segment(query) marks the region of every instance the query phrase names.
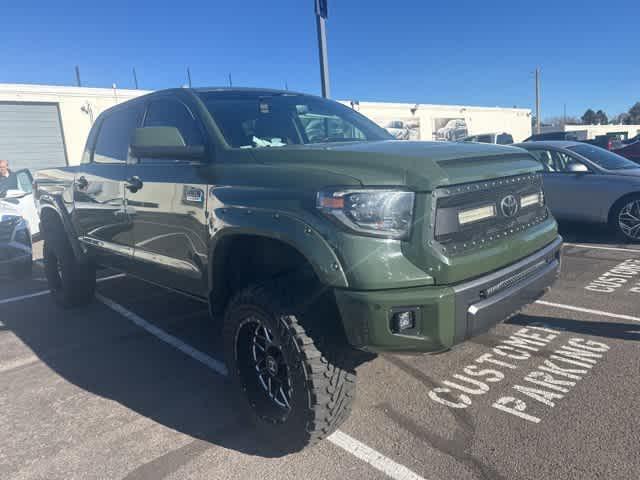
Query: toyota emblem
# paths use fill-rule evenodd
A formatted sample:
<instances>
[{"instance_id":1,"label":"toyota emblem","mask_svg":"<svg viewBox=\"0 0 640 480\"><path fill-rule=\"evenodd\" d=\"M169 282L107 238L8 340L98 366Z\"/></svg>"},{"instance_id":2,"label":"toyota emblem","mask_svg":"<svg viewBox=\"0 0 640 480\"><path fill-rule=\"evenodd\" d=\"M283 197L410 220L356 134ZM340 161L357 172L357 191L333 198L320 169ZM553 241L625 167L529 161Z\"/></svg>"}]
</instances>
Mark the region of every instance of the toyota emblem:
<instances>
[{"instance_id":1,"label":"toyota emblem","mask_svg":"<svg viewBox=\"0 0 640 480\"><path fill-rule=\"evenodd\" d=\"M517 198L513 195L508 195L502 199L500 205L502 214L507 217L514 217L518 213L519 209L519 204Z\"/></svg>"}]
</instances>

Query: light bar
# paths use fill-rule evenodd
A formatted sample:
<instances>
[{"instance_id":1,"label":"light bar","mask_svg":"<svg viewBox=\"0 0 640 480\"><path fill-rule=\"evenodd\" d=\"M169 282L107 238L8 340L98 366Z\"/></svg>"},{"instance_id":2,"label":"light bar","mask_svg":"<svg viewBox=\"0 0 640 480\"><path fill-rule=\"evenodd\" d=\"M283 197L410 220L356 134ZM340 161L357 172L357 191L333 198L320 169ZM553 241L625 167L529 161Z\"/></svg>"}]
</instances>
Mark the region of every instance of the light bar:
<instances>
[{"instance_id":1,"label":"light bar","mask_svg":"<svg viewBox=\"0 0 640 480\"><path fill-rule=\"evenodd\" d=\"M458 220L460 225L463 225L491 218L496 216L496 209L494 204L484 206L472 209L465 210L458 213Z\"/></svg>"},{"instance_id":2,"label":"light bar","mask_svg":"<svg viewBox=\"0 0 640 480\"><path fill-rule=\"evenodd\" d=\"M538 192L538 193L525 196L521 197L520 202L521 209L529 206L538 204L539 205L544 205L544 196L543 192Z\"/></svg>"}]
</instances>

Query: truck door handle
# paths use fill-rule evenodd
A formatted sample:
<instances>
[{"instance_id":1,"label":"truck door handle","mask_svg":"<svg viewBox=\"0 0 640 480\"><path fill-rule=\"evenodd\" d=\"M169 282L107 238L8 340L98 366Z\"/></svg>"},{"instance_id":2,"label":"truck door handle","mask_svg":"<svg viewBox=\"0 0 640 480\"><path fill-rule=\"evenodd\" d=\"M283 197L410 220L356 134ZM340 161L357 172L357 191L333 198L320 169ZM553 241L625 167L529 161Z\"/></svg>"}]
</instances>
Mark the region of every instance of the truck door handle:
<instances>
[{"instance_id":1,"label":"truck door handle","mask_svg":"<svg viewBox=\"0 0 640 480\"><path fill-rule=\"evenodd\" d=\"M78 189L80 190L84 190L88 187L88 183L87 179L83 176L80 176L80 177L76 179L76 184Z\"/></svg>"},{"instance_id":2,"label":"truck door handle","mask_svg":"<svg viewBox=\"0 0 640 480\"><path fill-rule=\"evenodd\" d=\"M126 188L133 193L135 193L143 187L143 182L137 175L125 180L125 188Z\"/></svg>"}]
</instances>

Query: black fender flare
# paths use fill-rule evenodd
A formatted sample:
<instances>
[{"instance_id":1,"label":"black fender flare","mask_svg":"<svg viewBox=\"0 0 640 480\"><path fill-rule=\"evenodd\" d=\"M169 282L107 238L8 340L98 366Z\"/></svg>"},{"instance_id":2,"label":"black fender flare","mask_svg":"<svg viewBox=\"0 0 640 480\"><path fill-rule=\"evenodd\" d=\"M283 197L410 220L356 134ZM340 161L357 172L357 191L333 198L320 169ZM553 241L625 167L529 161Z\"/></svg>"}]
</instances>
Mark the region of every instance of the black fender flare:
<instances>
[{"instance_id":1,"label":"black fender flare","mask_svg":"<svg viewBox=\"0 0 640 480\"><path fill-rule=\"evenodd\" d=\"M51 212L59 221L64 233L68 239L75 257L78 261L83 262L87 260L87 252L79 240L67 211L64 207L60 205L61 200L57 197L47 194L43 194L38 197L40 220L40 229L42 238L46 241L48 235L52 234L44 226L42 219L46 212Z\"/></svg>"},{"instance_id":2,"label":"black fender flare","mask_svg":"<svg viewBox=\"0 0 640 480\"><path fill-rule=\"evenodd\" d=\"M222 240L235 236L254 236L263 237L283 242L297 251L309 262L320 282L325 285L338 288L345 288L349 286L346 273L343 268L342 263L332 247L320 233L304 220L289 214L262 209L251 209L235 207L225 207L215 212L216 222L224 226L211 232L209 248L209 285L210 291L213 286L216 254Z\"/></svg>"}]
</instances>

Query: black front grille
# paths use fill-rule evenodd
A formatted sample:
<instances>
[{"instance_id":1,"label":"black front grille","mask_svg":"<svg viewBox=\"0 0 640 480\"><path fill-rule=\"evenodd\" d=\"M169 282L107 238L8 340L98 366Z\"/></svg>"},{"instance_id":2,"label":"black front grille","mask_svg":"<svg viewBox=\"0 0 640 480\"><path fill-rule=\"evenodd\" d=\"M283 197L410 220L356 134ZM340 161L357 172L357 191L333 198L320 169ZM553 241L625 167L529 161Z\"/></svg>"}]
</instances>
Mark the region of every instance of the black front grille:
<instances>
[{"instance_id":1,"label":"black front grille","mask_svg":"<svg viewBox=\"0 0 640 480\"><path fill-rule=\"evenodd\" d=\"M542 191L542 177L537 173L454 186L437 190L436 197L435 241L439 243L443 251L450 254L466 252L468 250L490 245L497 241L528 228L545 220L548 216L547 208L537 203L523 208L520 207L520 199L525 196L534 195ZM495 217L466 224L459 224L459 213L469 210L490 205L494 206ZM510 217L501 206L504 198L513 196L518 203L518 211Z\"/></svg>"}]
</instances>

